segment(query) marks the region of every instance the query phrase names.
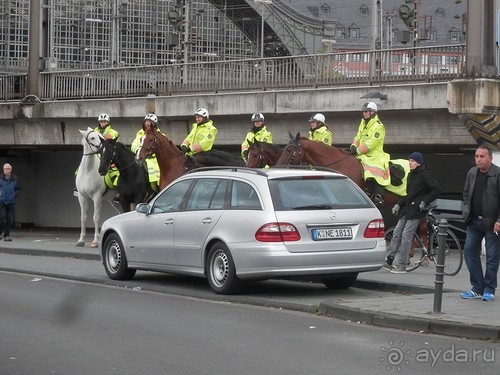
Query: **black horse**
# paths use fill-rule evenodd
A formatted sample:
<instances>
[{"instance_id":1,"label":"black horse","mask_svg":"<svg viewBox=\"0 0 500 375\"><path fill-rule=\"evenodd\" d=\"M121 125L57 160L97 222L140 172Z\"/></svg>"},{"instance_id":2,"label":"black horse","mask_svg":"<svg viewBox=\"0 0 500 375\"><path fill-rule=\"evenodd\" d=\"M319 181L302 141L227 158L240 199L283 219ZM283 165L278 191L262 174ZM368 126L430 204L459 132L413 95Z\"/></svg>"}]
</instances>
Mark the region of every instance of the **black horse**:
<instances>
[{"instance_id":1,"label":"black horse","mask_svg":"<svg viewBox=\"0 0 500 375\"><path fill-rule=\"evenodd\" d=\"M144 166L136 163L134 153L127 147L114 139L102 140L102 154L99 169L99 173L104 176L113 164L119 170L119 177L117 186L119 194L119 201L124 213L133 210L138 203L149 201L156 193L153 189L149 181L149 177L147 171Z\"/></svg>"}]
</instances>

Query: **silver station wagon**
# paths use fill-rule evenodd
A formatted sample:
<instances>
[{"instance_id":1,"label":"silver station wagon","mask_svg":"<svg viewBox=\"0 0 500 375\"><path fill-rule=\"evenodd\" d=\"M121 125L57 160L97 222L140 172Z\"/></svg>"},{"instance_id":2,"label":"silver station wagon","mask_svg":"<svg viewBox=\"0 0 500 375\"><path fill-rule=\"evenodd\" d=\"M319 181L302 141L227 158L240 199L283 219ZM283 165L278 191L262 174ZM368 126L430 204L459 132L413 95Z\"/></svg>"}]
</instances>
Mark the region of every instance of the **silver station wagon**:
<instances>
[{"instance_id":1,"label":"silver station wagon","mask_svg":"<svg viewBox=\"0 0 500 375\"><path fill-rule=\"evenodd\" d=\"M245 281L275 278L305 279L323 282L328 288L337 289L349 288L356 279L359 272L375 271L381 268L385 257L384 224L381 214L359 187L342 174L321 170L276 168L264 169L251 169L243 167L210 167L196 170L180 177L164 189L149 204L140 203L135 211L115 216L105 221L101 231L101 257L106 272L111 279L131 279L138 269L205 277L216 294L228 294L241 292Z\"/></svg>"}]
</instances>

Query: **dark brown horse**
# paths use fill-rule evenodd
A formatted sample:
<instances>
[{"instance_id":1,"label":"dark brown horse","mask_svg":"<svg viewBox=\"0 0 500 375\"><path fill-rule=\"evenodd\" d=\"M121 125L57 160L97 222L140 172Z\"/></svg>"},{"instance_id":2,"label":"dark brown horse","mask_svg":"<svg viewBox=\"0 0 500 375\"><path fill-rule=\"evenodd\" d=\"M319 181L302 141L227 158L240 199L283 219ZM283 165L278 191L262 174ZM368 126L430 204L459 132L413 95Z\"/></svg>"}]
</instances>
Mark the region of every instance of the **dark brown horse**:
<instances>
[{"instance_id":1,"label":"dark brown horse","mask_svg":"<svg viewBox=\"0 0 500 375\"><path fill-rule=\"evenodd\" d=\"M291 134L291 140L285 147L283 152L276 164L276 166L308 164L319 167L323 167L335 170L347 176L360 187L365 190L365 181L363 177L363 168L359 160L346 150L327 145L321 142L312 141L307 138L301 136L298 132L294 138ZM390 191L386 191L384 196L385 206L380 210L384 218L387 227L392 226L395 222L395 218L391 213L392 207L403 197Z\"/></svg>"},{"instance_id":2,"label":"dark brown horse","mask_svg":"<svg viewBox=\"0 0 500 375\"><path fill-rule=\"evenodd\" d=\"M249 141L249 146L247 159L246 166L250 168L263 168L267 166L274 166L280 157L284 149L280 146L269 143L261 142L256 140L253 143Z\"/></svg>"},{"instance_id":3,"label":"dark brown horse","mask_svg":"<svg viewBox=\"0 0 500 375\"><path fill-rule=\"evenodd\" d=\"M217 150L212 150L198 153L192 156L187 156L169 139L164 135L153 129L153 130L145 134L141 146L136 157L137 162L141 162L151 155L156 154L156 156L160 170L160 189L162 189L176 179L188 171L195 168L207 166L244 166L244 161L239 157L234 156L228 152Z\"/></svg>"}]
</instances>

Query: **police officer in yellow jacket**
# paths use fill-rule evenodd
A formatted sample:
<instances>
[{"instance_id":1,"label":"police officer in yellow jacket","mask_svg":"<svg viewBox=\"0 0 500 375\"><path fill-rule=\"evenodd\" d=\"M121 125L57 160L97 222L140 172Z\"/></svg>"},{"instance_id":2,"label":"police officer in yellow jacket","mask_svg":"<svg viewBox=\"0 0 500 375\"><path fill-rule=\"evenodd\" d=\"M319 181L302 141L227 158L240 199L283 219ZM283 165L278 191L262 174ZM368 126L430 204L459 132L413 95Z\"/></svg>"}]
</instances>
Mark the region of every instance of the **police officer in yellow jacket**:
<instances>
[{"instance_id":1,"label":"police officer in yellow jacket","mask_svg":"<svg viewBox=\"0 0 500 375\"><path fill-rule=\"evenodd\" d=\"M94 130L102 135L104 139L117 139L119 136L119 132L112 128L110 122L110 117L107 113L103 113L98 116L98 125Z\"/></svg>"},{"instance_id":2,"label":"police officer in yellow jacket","mask_svg":"<svg viewBox=\"0 0 500 375\"><path fill-rule=\"evenodd\" d=\"M331 131L326 124L326 120L324 114L318 113L311 117L309 121L310 125L309 136L308 135L309 140L322 142L326 144L331 146L333 142L333 136Z\"/></svg>"},{"instance_id":3,"label":"police officer in yellow jacket","mask_svg":"<svg viewBox=\"0 0 500 375\"><path fill-rule=\"evenodd\" d=\"M246 135L245 139L241 146L241 152L242 158L246 161L248 153L249 147L249 142L253 142L258 141L260 142L272 144L272 133L268 130L264 124L265 119L263 113L254 113L251 119L253 126Z\"/></svg>"},{"instance_id":4,"label":"police officer in yellow jacket","mask_svg":"<svg viewBox=\"0 0 500 375\"><path fill-rule=\"evenodd\" d=\"M385 128L378 116L378 109L376 103L370 102L363 104L362 109L363 117L359 126L358 131L350 147L350 151L361 161L364 171L364 177L367 189L367 193L378 207L382 207L383 203L384 187L390 185L390 178L389 165L390 155L384 152Z\"/></svg>"},{"instance_id":5,"label":"police officer in yellow jacket","mask_svg":"<svg viewBox=\"0 0 500 375\"><path fill-rule=\"evenodd\" d=\"M146 133L154 128L158 132L162 133L158 126L158 117L152 113L148 113L145 117L141 128L136 134L136 136L131 145L131 150L136 154L141 146L143 137ZM147 169L150 183L153 185L153 189L156 190L159 183L160 175L160 171L158 163L155 155L152 155L146 159Z\"/></svg>"},{"instance_id":6,"label":"police officer in yellow jacket","mask_svg":"<svg viewBox=\"0 0 500 375\"><path fill-rule=\"evenodd\" d=\"M192 124L191 130L180 146L182 151L187 155L193 155L199 152L211 150L215 141L218 130L213 124L213 121L209 119L209 113L207 109L203 108L199 108L195 113L195 123Z\"/></svg>"}]
</instances>

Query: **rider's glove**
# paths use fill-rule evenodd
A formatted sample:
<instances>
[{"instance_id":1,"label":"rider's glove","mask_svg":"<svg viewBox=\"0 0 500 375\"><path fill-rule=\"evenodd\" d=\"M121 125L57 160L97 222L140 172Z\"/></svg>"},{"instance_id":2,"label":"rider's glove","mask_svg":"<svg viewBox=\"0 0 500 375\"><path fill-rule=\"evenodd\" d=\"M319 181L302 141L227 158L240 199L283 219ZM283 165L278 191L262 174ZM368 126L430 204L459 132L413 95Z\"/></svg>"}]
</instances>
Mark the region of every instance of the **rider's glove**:
<instances>
[{"instance_id":1,"label":"rider's glove","mask_svg":"<svg viewBox=\"0 0 500 375\"><path fill-rule=\"evenodd\" d=\"M185 153L189 152L190 150L190 149L187 145L183 144L180 147L182 152Z\"/></svg>"},{"instance_id":2,"label":"rider's glove","mask_svg":"<svg viewBox=\"0 0 500 375\"><path fill-rule=\"evenodd\" d=\"M349 151L353 154L356 155L357 153L357 148L353 143L350 147Z\"/></svg>"},{"instance_id":3,"label":"rider's glove","mask_svg":"<svg viewBox=\"0 0 500 375\"><path fill-rule=\"evenodd\" d=\"M422 211L426 209L426 205L424 201L421 201L420 205L419 206L420 211Z\"/></svg>"},{"instance_id":4,"label":"rider's glove","mask_svg":"<svg viewBox=\"0 0 500 375\"><path fill-rule=\"evenodd\" d=\"M392 214L396 216L399 214L400 209L400 205L397 204L396 203L392 209Z\"/></svg>"}]
</instances>

